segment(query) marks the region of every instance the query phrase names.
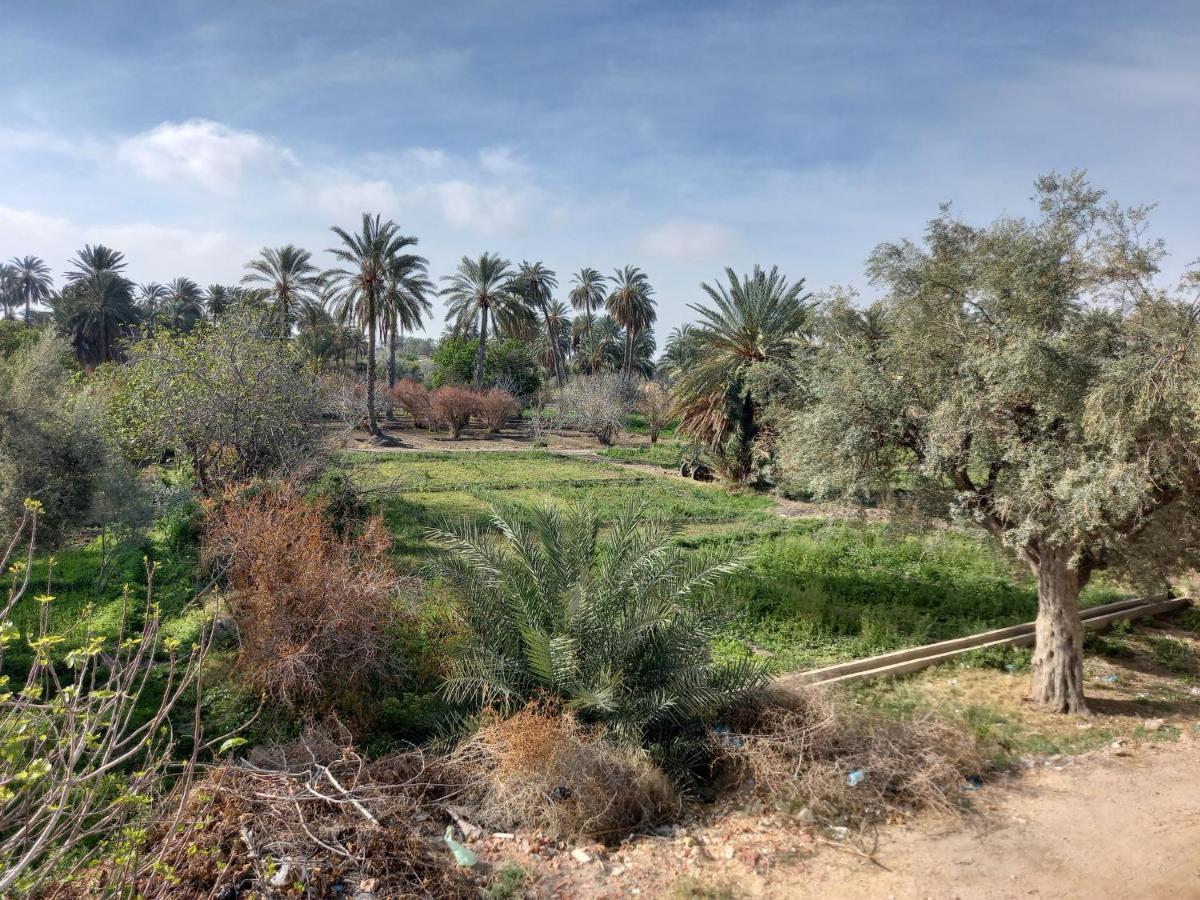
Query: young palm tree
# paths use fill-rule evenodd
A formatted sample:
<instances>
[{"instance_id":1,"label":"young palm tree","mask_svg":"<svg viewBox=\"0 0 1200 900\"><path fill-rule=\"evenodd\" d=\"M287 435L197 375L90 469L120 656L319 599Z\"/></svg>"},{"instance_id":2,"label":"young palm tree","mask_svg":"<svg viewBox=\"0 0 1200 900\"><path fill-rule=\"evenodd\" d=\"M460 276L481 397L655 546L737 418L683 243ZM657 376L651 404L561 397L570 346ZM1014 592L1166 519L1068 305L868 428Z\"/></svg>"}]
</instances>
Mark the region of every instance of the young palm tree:
<instances>
[{"instance_id":1,"label":"young palm tree","mask_svg":"<svg viewBox=\"0 0 1200 900\"><path fill-rule=\"evenodd\" d=\"M695 342L694 338L695 328L690 322L673 328L668 336L658 368L667 378L674 380L680 377L690 366L691 361L695 358Z\"/></svg>"},{"instance_id":2,"label":"young palm tree","mask_svg":"<svg viewBox=\"0 0 1200 900\"><path fill-rule=\"evenodd\" d=\"M556 273L548 268L540 261L533 263L523 261L514 279L514 288L524 299L530 310L541 315L543 319L543 333L549 336L553 333L549 320L549 309L553 301L553 292L558 286ZM547 342L547 348L556 351L550 358L548 366L553 372L560 387L564 382L561 357L557 353L558 344L556 334L554 339Z\"/></svg>"},{"instance_id":3,"label":"young palm tree","mask_svg":"<svg viewBox=\"0 0 1200 900\"><path fill-rule=\"evenodd\" d=\"M614 270L614 275L609 278L614 286L604 302L608 312L625 331L625 341L623 373L628 379L631 373L634 359L633 343L639 332L651 326L656 318L652 288L645 273L635 266L627 266Z\"/></svg>"},{"instance_id":4,"label":"young palm tree","mask_svg":"<svg viewBox=\"0 0 1200 900\"><path fill-rule=\"evenodd\" d=\"M406 330L412 331L422 327L424 318L433 311L428 296L434 288L427 277L427 260L414 254L397 254L388 270L381 308L383 324L388 340L388 388L393 388L396 382L396 357L398 337Z\"/></svg>"},{"instance_id":5,"label":"young palm tree","mask_svg":"<svg viewBox=\"0 0 1200 900\"><path fill-rule=\"evenodd\" d=\"M49 267L43 260L35 256L26 256L21 258L14 257L10 263L13 272L12 277L18 299L23 301L25 309L25 321L28 325L31 320L31 304L41 303L48 299L52 290L53 280Z\"/></svg>"},{"instance_id":6,"label":"young palm tree","mask_svg":"<svg viewBox=\"0 0 1200 900\"><path fill-rule=\"evenodd\" d=\"M169 297L170 292L166 286L156 282L150 282L138 286L136 290L136 297L135 302L139 310L141 321L148 336L153 337L161 312Z\"/></svg>"},{"instance_id":7,"label":"young palm tree","mask_svg":"<svg viewBox=\"0 0 1200 900\"><path fill-rule=\"evenodd\" d=\"M601 522L594 509L583 505L565 509L550 505L520 518L493 508L490 530L467 523L457 530L433 530L427 536L443 552L428 567L457 593L465 632L444 687L449 701L516 710L537 696L555 696L584 719L604 723L615 737L635 745L668 747L678 739L696 735L704 724L763 684L767 674L757 662L716 662L712 644L731 613L713 589L720 580L742 564L727 551L693 556L676 544L677 525L647 512L646 505L629 505L611 522Z\"/></svg>"},{"instance_id":8,"label":"young palm tree","mask_svg":"<svg viewBox=\"0 0 1200 900\"><path fill-rule=\"evenodd\" d=\"M611 316L604 315L596 318L586 335L582 338L576 351L574 363L577 371L581 374L592 374L620 370L622 361L624 334L621 328Z\"/></svg>"},{"instance_id":9,"label":"young palm tree","mask_svg":"<svg viewBox=\"0 0 1200 900\"><path fill-rule=\"evenodd\" d=\"M334 225L331 229L343 242L328 251L345 266L324 273L330 284L340 321L356 321L367 329L367 406L369 431L380 443L389 441L378 426L375 402L376 337L382 298L386 290L390 270L403 249L416 244L416 238L401 234L393 221L383 222L380 216L363 213L360 231L354 234Z\"/></svg>"},{"instance_id":10,"label":"young palm tree","mask_svg":"<svg viewBox=\"0 0 1200 900\"><path fill-rule=\"evenodd\" d=\"M188 277L176 277L167 287L167 298L162 310L168 328L175 331L187 332L204 319L204 310L202 293L197 283Z\"/></svg>"},{"instance_id":11,"label":"young palm tree","mask_svg":"<svg viewBox=\"0 0 1200 900\"><path fill-rule=\"evenodd\" d=\"M247 263L245 267L249 271L242 279L243 284L259 285L265 288L274 306L274 314L282 337L288 335L296 311L302 303L317 296L321 282L321 272L311 261L311 254L307 251L289 244L278 248L265 247L260 252L259 257Z\"/></svg>"},{"instance_id":12,"label":"young palm tree","mask_svg":"<svg viewBox=\"0 0 1200 900\"><path fill-rule=\"evenodd\" d=\"M604 305L606 294L605 278L596 269L585 267L572 276L572 288L567 296L572 307L583 312L583 336L587 337L593 318L593 313Z\"/></svg>"},{"instance_id":13,"label":"young palm tree","mask_svg":"<svg viewBox=\"0 0 1200 900\"><path fill-rule=\"evenodd\" d=\"M462 335L473 331L478 323L478 339L472 386L478 391L482 386L489 318L495 318L498 328L506 322L511 323L527 315L520 296L514 292L512 264L495 254L485 253L477 260L464 256L455 273L442 279L448 285L439 293L447 299L447 321L454 320L454 333Z\"/></svg>"},{"instance_id":14,"label":"young palm tree","mask_svg":"<svg viewBox=\"0 0 1200 900\"><path fill-rule=\"evenodd\" d=\"M744 480L752 474L751 453L759 427L759 416L763 398L753 396L746 380L751 367L758 364L781 361L791 356L795 340L802 335L810 320L810 294L804 293L804 278L791 285L775 266L769 273L756 266L751 274L740 279L732 269L725 269L730 286L701 284L713 305L691 304L701 320L688 338L694 343L691 364L675 385L675 405L681 416L680 430L717 451L732 438L725 465L734 480Z\"/></svg>"}]
</instances>

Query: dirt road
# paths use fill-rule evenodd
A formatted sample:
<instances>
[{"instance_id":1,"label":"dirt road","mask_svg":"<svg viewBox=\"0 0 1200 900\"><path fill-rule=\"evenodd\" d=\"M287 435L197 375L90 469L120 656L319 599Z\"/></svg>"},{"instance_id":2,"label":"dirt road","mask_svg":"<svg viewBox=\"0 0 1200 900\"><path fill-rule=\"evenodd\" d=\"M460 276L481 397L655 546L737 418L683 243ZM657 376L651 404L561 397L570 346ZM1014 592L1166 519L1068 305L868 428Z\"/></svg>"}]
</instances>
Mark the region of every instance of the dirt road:
<instances>
[{"instance_id":1,"label":"dirt road","mask_svg":"<svg viewBox=\"0 0 1200 900\"><path fill-rule=\"evenodd\" d=\"M1015 781L988 799L996 806L976 826L941 834L914 829L889 829L882 838L877 856L890 872L850 858L834 859L829 853L815 859L794 885L772 885L767 896L845 898L1026 898L1200 898L1200 739L1185 739L1179 743L1141 747L1130 757L1102 756L1057 771L1046 767Z\"/></svg>"}]
</instances>

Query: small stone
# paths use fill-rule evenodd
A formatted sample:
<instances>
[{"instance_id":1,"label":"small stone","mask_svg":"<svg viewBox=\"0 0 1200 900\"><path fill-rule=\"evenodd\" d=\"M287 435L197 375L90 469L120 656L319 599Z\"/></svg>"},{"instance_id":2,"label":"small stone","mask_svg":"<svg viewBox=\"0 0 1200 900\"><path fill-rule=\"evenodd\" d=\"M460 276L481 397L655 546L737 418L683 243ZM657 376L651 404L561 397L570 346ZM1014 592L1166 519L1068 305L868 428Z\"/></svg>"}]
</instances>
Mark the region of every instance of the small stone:
<instances>
[{"instance_id":1,"label":"small stone","mask_svg":"<svg viewBox=\"0 0 1200 900\"><path fill-rule=\"evenodd\" d=\"M624 874L625 870L624 866L615 866L610 870L609 874L614 877L619 877Z\"/></svg>"},{"instance_id":2,"label":"small stone","mask_svg":"<svg viewBox=\"0 0 1200 900\"><path fill-rule=\"evenodd\" d=\"M808 824L812 824L816 822L816 818L811 808L805 806L799 812L798 817L801 822Z\"/></svg>"},{"instance_id":3,"label":"small stone","mask_svg":"<svg viewBox=\"0 0 1200 900\"><path fill-rule=\"evenodd\" d=\"M1155 719L1148 719L1144 721L1143 726L1146 731L1152 733L1156 732L1163 728L1166 721L1160 718Z\"/></svg>"},{"instance_id":4,"label":"small stone","mask_svg":"<svg viewBox=\"0 0 1200 900\"><path fill-rule=\"evenodd\" d=\"M494 832L492 836L495 840L502 841L512 840L516 836L512 833L500 832Z\"/></svg>"},{"instance_id":5,"label":"small stone","mask_svg":"<svg viewBox=\"0 0 1200 900\"><path fill-rule=\"evenodd\" d=\"M593 858L589 853L581 848L575 848L570 855L580 864L587 864L591 862Z\"/></svg>"}]
</instances>

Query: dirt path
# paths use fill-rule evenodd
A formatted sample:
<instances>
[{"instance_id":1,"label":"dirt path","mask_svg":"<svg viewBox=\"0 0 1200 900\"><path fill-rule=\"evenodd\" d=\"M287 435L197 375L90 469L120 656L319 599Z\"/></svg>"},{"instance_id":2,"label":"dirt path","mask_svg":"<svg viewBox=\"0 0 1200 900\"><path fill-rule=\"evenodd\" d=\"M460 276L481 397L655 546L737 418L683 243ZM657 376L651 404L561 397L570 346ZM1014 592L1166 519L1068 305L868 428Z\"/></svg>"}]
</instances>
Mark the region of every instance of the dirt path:
<instances>
[{"instance_id":1,"label":"dirt path","mask_svg":"<svg viewBox=\"0 0 1200 900\"><path fill-rule=\"evenodd\" d=\"M785 898L931 900L1007 900L1011 898L1076 898L1080 900L1200 898L1200 738L1184 736L1178 743L1145 744L1121 753L1099 752L1063 765L1052 763L979 792L977 817L965 823L941 824L924 820L883 829L875 855L880 867L853 853L808 842L779 823L740 814L688 829L685 837L642 843L612 857L606 865L566 866L538 886L537 896Z\"/></svg>"}]
</instances>

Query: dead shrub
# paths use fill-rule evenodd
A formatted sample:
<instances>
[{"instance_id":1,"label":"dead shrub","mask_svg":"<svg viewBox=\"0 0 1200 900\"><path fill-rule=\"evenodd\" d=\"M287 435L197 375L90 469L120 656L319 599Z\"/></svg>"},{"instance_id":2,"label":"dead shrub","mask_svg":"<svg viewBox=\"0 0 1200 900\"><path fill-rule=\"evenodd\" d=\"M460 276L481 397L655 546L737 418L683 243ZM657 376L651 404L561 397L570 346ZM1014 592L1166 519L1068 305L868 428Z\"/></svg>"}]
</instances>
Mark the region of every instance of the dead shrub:
<instances>
[{"instance_id":1,"label":"dead shrub","mask_svg":"<svg viewBox=\"0 0 1200 900\"><path fill-rule=\"evenodd\" d=\"M433 423L430 394L422 384L413 378L409 377L399 380L390 390L390 394L394 403L400 406L412 417L415 427L431 428Z\"/></svg>"},{"instance_id":2,"label":"dead shrub","mask_svg":"<svg viewBox=\"0 0 1200 900\"><path fill-rule=\"evenodd\" d=\"M369 518L360 532L339 538L329 525L324 501L306 502L293 486L270 486L229 492L211 509L202 547L203 561L225 566L231 594L229 606L241 639L239 665L255 684L286 705L324 705L355 696L371 681L394 670L398 664L390 649L390 631L398 619L397 597L414 586L397 577L389 560L390 540L380 517Z\"/></svg>"},{"instance_id":3,"label":"dead shrub","mask_svg":"<svg viewBox=\"0 0 1200 900\"><path fill-rule=\"evenodd\" d=\"M986 770L988 759L973 734L928 712L906 719L854 709L829 691L811 687L802 693L776 692L758 709L741 711L726 728L709 733L716 769L764 801L810 808L820 821L845 823L860 827L884 820L893 814L925 809L950 815L963 812L965 780ZM861 778L852 785L850 775L861 771Z\"/></svg>"},{"instance_id":4,"label":"dead shrub","mask_svg":"<svg viewBox=\"0 0 1200 900\"><path fill-rule=\"evenodd\" d=\"M507 391L497 388L493 388L482 392L478 395L477 402L479 413L490 433L498 433L509 418L520 412L520 407L513 395Z\"/></svg>"},{"instance_id":5,"label":"dead shrub","mask_svg":"<svg viewBox=\"0 0 1200 900\"><path fill-rule=\"evenodd\" d=\"M151 830L143 856L154 863L144 867L136 892L147 898L203 898L229 896L292 896L293 884L304 884L298 895L314 897L352 896L361 890L379 897L478 897L478 889L468 872L456 866L438 831L445 821L426 806L441 791L432 781L422 752L413 750L368 761L335 743L308 735L295 745L255 752L251 759L219 766L191 788L178 823L164 820Z\"/></svg>"},{"instance_id":6,"label":"dead shrub","mask_svg":"<svg viewBox=\"0 0 1200 900\"><path fill-rule=\"evenodd\" d=\"M532 703L508 719L493 718L455 749L446 761L447 780L462 787L457 799L473 822L497 830L536 829L555 837L587 836L603 840L615 839L637 829L670 819L680 811L679 799L666 775L642 752L615 746L607 741L602 728L584 726L571 715L546 704Z\"/></svg>"},{"instance_id":7,"label":"dead shrub","mask_svg":"<svg viewBox=\"0 0 1200 900\"><path fill-rule=\"evenodd\" d=\"M431 407L434 420L438 423L446 426L453 439L458 439L463 428L468 425L471 417L477 410L478 404L477 395L469 389L454 385L449 385L438 388L431 395Z\"/></svg>"},{"instance_id":8,"label":"dead shrub","mask_svg":"<svg viewBox=\"0 0 1200 900\"><path fill-rule=\"evenodd\" d=\"M637 404L638 411L642 414L645 420L651 445L656 444L661 433L670 420L673 404L669 393L660 383L653 381L648 381L640 386Z\"/></svg>"}]
</instances>

